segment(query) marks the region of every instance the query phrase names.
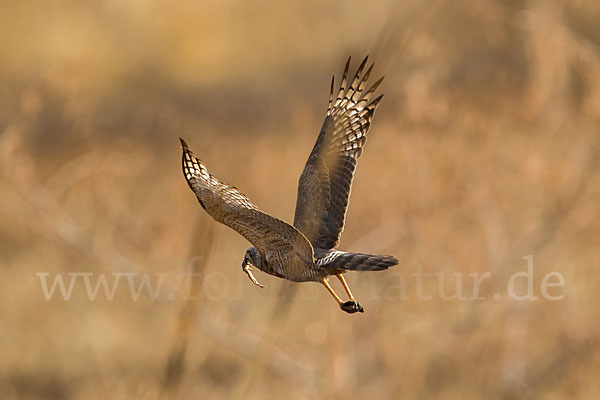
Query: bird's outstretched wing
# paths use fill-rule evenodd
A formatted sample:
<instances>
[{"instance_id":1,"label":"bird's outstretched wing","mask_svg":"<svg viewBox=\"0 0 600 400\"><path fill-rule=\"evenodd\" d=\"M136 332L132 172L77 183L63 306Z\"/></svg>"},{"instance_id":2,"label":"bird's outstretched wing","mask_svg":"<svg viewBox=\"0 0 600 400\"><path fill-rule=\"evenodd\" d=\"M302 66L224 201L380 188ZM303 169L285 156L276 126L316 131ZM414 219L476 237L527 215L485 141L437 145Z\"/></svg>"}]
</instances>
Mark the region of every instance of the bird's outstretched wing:
<instances>
[{"instance_id":1,"label":"bird's outstretched wing","mask_svg":"<svg viewBox=\"0 0 600 400\"><path fill-rule=\"evenodd\" d=\"M313 259L313 248L304 235L292 226L259 210L248 198L234 187L220 181L208 172L204 164L192 152L184 140L180 139L183 151L182 160L183 174L191 189L195 194L201 205L211 217L237 231L256 247L263 254L268 251L277 251L283 254L294 250L300 258L311 264Z\"/></svg>"},{"instance_id":2,"label":"bird's outstretched wing","mask_svg":"<svg viewBox=\"0 0 600 400\"><path fill-rule=\"evenodd\" d=\"M295 213L294 226L304 234L316 249L328 250L337 247L343 230L354 171L362 151L374 112L383 95L370 100L383 78L376 81L369 89L365 91L366 84L372 70L373 64L363 73L368 56L360 65L348 88L346 88L350 58L346 64L338 93L334 99L334 76L332 80L327 114L319 135L306 163L299 180L297 201Z\"/></svg>"}]
</instances>

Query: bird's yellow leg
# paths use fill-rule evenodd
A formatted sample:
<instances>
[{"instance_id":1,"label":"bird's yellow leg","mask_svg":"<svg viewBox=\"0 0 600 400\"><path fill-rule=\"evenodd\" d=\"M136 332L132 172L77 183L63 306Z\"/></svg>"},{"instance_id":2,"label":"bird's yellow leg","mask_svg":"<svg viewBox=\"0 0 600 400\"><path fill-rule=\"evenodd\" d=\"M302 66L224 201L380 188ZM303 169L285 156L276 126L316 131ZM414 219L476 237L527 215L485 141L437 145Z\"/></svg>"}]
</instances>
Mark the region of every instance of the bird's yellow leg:
<instances>
[{"instance_id":1,"label":"bird's yellow leg","mask_svg":"<svg viewBox=\"0 0 600 400\"><path fill-rule=\"evenodd\" d=\"M349 297L349 299L354 301L356 300L353 296L349 287L342 274L336 274L336 276L339 280L343 286L345 291Z\"/></svg>"},{"instance_id":2,"label":"bird's yellow leg","mask_svg":"<svg viewBox=\"0 0 600 400\"><path fill-rule=\"evenodd\" d=\"M262 288L265 288L266 286L258 282L256 278L254 276L251 270L250 266L251 265L247 263L243 263L242 266L243 271L247 274L250 280L256 285Z\"/></svg>"},{"instance_id":3,"label":"bird's yellow leg","mask_svg":"<svg viewBox=\"0 0 600 400\"><path fill-rule=\"evenodd\" d=\"M338 303L340 305L344 304L343 303L343 302L340 298L335 292L330 285L327 279L328 278L322 278L322 283L325 287L328 290Z\"/></svg>"},{"instance_id":4,"label":"bird's yellow leg","mask_svg":"<svg viewBox=\"0 0 600 400\"><path fill-rule=\"evenodd\" d=\"M348 313L364 312L363 307L354 299L346 282L341 274L335 274L342 283L346 292L350 298L350 300L346 302L343 302L332 289L327 280L327 278L323 278L322 281L323 284L334 297L342 310Z\"/></svg>"}]
</instances>

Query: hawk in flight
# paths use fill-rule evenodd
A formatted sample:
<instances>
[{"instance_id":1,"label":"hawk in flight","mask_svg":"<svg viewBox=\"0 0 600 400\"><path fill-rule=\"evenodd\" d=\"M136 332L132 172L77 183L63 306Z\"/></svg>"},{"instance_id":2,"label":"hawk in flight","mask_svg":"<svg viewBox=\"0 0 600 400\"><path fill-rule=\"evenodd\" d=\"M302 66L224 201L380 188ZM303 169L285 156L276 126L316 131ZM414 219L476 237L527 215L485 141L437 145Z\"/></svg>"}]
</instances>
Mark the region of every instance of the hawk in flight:
<instances>
[{"instance_id":1,"label":"hawk in flight","mask_svg":"<svg viewBox=\"0 0 600 400\"><path fill-rule=\"evenodd\" d=\"M322 283L339 304L340 308L348 313L363 312L363 309L353 296L342 274L349 271L380 271L396 265L399 261L391 255L374 255L337 250L344 224L354 172L366 141L366 137L376 108L384 95L372 98L383 77L365 90L373 65L365 71L366 57L358 68L348 87L349 58L346 64L339 89L334 93L334 78L332 78L327 114L320 132L299 179L297 201L293 226L262 211L235 187L222 182L208 172L203 162L193 154L184 140L180 138L183 151L182 164L184 177L202 206L211 217L235 230L253 244L246 252L242 265L243 270L254 284L263 287L252 274L251 265L266 273L295 282L313 281ZM328 277L334 275L339 279L350 300L344 302L329 285Z\"/></svg>"}]
</instances>

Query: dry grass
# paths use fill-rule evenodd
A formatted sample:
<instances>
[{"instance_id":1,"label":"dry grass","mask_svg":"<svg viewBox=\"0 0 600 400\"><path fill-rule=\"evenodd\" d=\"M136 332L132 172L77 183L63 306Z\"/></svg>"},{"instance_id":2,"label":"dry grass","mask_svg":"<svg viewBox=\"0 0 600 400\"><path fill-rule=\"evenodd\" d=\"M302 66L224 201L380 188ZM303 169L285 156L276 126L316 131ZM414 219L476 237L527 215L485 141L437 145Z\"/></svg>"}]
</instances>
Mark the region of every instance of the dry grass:
<instances>
[{"instance_id":1,"label":"dry grass","mask_svg":"<svg viewBox=\"0 0 600 400\"><path fill-rule=\"evenodd\" d=\"M242 2L229 0L204 2L34 1L8 2L0 15L0 213L0 397L6 399L319 398L598 398L600 365L600 167L600 5L594 1L456 1ZM349 250L396 254L402 262L393 272L349 275L349 281L367 313L353 316L342 313L319 285L295 285L260 274L268 289L255 288L239 270L247 242L232 231L211 221L197 204L180 174L178 136L184 137L218 177L235 184L265 211L292 220L297 178L323 120L331 72L339 73L348 54L360 59L367 52L376 60L376 73L385 74L385 98L377 114L356 177L342 248ZM125 284L119 286L113 300L86 298L83 283L76 285L70 301L44 299L37 272L150 273L167 273L157 301L145 293L134 302ZM452 273L492 273L480 290L487 300L444 300L436 295L436 278L425 279L424 291L434 298L417 300L412 274L419 269L446 274L449 294L453 291ZM506 297L506 282L513 273L526 270L526 255L534 255L537 301L515 301ZM540 297L542 276L554 270L565 276L564 299L552 302ZM191 270L212 278L192 285L197 298L185 301L180 273ZM407 299L398 292L404 276Z\"/></svg>"}]
</instances>

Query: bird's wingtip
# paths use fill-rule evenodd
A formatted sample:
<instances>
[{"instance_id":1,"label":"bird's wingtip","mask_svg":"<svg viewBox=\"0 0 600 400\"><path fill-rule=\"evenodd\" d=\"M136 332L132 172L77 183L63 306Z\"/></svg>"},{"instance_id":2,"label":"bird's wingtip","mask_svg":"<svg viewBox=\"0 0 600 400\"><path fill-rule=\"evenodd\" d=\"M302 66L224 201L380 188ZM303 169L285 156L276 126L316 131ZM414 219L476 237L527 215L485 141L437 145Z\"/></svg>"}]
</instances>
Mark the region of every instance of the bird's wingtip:
<instances>
[{"instance_id":1,"label":"bird's wingtip","mask_svg":"<svg viewBox=\"0 0 600 400\"><path fill-rule=\"evenodd\" d=\"M179 138L181 145L183 149L189 150L189 148L186 142L183 138Z\"/></svg>"}]
</instances>

